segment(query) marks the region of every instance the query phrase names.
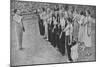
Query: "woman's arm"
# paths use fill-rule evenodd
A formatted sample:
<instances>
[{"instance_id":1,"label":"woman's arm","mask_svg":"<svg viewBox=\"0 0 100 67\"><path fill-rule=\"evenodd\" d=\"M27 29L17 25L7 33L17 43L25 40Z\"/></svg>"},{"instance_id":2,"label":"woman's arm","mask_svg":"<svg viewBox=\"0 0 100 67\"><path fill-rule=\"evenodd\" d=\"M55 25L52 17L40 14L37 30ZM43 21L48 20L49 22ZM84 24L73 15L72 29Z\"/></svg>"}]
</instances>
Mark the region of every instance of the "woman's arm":
<instances>
[{"instance_id":1,"label":"woman's arm","mask_svg":"<svg viewBox=\"0 0 100 67\"><path fill-rule=\"evenodd\" d=\"M22 17L21 20L21 25L24 32L25 32L25 30L23 22L24 17Z\"/></svg>"}]
</instances>

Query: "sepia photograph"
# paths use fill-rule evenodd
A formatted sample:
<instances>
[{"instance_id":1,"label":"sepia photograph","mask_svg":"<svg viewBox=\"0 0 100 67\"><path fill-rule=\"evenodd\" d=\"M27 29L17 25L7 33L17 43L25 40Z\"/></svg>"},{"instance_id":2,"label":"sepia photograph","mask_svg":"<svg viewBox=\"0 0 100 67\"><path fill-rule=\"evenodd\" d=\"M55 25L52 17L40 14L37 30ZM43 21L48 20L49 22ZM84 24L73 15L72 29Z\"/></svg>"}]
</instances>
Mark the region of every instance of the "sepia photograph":
<instances>
[{"instance_id":1,"label":"sepia photograph","mask_svg":"<svg viewBox=\"0 0 100 67\"><path fill-rule=\"evenodd\" d=\"M33 65L31 66L38 65L57 64L70 63L91 62L95 62L96 60L96 6L94 5L73 4L67 3L56 3L44 2L32 1L14 0L10 0L10 65L13 66L28 66Z\"/></svg>"}]
</instances>

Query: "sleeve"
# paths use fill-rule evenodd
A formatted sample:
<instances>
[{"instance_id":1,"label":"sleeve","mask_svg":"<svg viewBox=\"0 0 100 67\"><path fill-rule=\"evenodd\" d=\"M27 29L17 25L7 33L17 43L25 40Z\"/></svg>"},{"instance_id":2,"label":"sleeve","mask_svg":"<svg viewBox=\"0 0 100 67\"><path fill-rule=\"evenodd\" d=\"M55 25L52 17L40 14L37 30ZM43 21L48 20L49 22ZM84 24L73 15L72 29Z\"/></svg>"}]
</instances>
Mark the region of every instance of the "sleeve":
<instances>
[{"instance_id":1,"label":"sleeve","mask_svg":"<svg viewBox=\"0 0 100 67\"><path fill-rule=\"evenodd\" d=\"M73 28L72 23L70 27L71 29L71 34L73 32Z\"/></svg>"},{"instance_id":2,"label":"sleeve","mask_svg":"<svg viewBox=\"0 0 100 67\"><path fill-rule=\"evenodd\" d=\"M17 23L17 16L15 14L13 17L13 21L16 21Z\"/></svg>"},{"instance_id":3,"label":"sleeve","mask_svg":"<svg viewBox=\"0 0 100 67\"><path fill-rule=\"evenodd\" d=\"M64 30L65 31L69 29L69 25L67 25Z\"/></svg>"}]
</instances>

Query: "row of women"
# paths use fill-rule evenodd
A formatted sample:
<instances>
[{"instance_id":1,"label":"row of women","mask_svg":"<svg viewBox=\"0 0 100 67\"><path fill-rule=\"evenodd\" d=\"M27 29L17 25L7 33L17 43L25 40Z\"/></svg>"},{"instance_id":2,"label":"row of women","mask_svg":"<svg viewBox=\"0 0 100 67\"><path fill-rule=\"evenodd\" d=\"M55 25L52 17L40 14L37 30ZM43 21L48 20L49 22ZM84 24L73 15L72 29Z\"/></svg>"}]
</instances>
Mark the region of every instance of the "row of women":
<instances>
[{"instance_id":1,"label":"row of women","mask_svg":"<svg viewBox=\"0 0 100 67\"><path fill-rule=\"evenodd\" d=\"M45 39L50 42L53 47L57 47L59 51L63 56L66 55L67 55L68 59L70 62L77 61L79 56L78 55L78 47L80 44L84 44L85 45L82 47L84 51L85 46L86 47L92 47L91 35L92 31L91 28L93 23L95 23L95 19L91 17L91 13L89 9L88 10L84 10L83 12L83 10L79 12L76 11L78 10L74 8L74 9L69 8L68 10L67 8L67 11L65 7L60 7L62 8L55 7L54 9L46 8L41 8L37 10L38 14L39 22L38 20L39 25L40 33L44 38Z\"/></svg>"}]
</instances>

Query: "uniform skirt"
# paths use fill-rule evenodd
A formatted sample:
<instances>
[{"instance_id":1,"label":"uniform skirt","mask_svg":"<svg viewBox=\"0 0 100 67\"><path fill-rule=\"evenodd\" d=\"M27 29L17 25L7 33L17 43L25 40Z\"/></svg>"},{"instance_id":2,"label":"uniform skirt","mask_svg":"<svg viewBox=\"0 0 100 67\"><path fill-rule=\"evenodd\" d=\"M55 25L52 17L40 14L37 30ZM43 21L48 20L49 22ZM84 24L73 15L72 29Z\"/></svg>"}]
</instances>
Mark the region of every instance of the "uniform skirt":
<instances>
[{"instance_id":1,"label":"uniform skirt","mask_svg":"<svg viewBox=\"0 0 100 67\"><path fill-rule=\"evenodd\" d=\"M17 46L18 48L22 48L22 44L23 34L23 27L19 24L21 23L17 23L16 21L15 26L16 38Z\"/></svg>"},{"instance_id":2,"label":"uniform skirt","mask_svg":"<svg viewBox=\"0 0 100 67\"><path fill-rule=\"evenodd\" d=\"M65 55L65 32L62 32L62 35L59 41L60 41L59 47L60 46L59 48L62 55Z\"/></svg>"},{"instance_id":3,"label":"uniform skirt","mask_svg":"<svg viewBox=\"0 0 100 67\"><path fill-rule=\"evenodd\" d=\"M43 24L43 20L41 19L39 19L39 25L40 35L44 35L45 33L45 28Z\"/></svg>"}]
</instances>

